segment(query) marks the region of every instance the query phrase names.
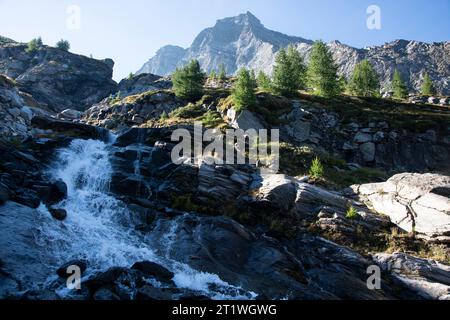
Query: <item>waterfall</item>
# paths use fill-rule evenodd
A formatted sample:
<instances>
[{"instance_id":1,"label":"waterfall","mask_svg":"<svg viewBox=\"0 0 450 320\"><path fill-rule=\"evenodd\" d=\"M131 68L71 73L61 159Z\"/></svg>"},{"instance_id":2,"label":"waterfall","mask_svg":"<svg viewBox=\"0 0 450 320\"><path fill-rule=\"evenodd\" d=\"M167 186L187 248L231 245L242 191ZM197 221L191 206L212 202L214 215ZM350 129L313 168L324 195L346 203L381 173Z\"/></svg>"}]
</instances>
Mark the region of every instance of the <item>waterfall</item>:
<instances>
[{"instance_id":1,"label":"waterfall","mask_svg":"<svg viewBox=\"0 0 450 320\"><path fill-rule=\"evenodd\" d=\"M250 299L255 297L255 293L246 293L240 288L231 285L223 281L216 275L197 271L185 264L172 260L164 255L159 256L145 236L134 229L130 218L131 214L124 203L118 200L108 193L110 180L113 170L109 159L111 146L101 141L91 140L74 140L70 146L59 151L57 159L48 172L53 178L63 180L68 186L68 198L56 206L67 211L68 215L66 220L62 222L46 218L40 227L40 231L37 235L38 242L50 252L56 261L55 268L73 259L83 259L89 262L87 277L97 272L105 271L112 267L131 267L135 262L144 261L152 261L160 264L175 273L174 282L180 288L192 289L215 299ZM48 218L49 214L45 207L41 206L40 213ZM170 229L174 232L176 227L176 219ZM166 245L171 245L169 240ZM170 238L172 234L166 236Z\"/></svg>"}]
</instances>

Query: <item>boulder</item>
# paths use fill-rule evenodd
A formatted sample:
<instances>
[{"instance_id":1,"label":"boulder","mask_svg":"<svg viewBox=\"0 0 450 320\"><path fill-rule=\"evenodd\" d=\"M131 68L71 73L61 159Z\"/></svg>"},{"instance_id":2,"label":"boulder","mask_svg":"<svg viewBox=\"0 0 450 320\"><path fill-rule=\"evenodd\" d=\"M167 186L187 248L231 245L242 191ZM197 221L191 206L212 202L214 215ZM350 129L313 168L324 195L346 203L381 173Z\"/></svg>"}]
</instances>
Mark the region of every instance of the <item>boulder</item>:
<instances>
[{"instance_id":1,"label":"boulder","mask_svg":"<svg viewBox=\"0 0 450 320\"><path fill-rule=\"evenodd\" d=\"M405 286L418 293L423 299L444 300L450 300L450 266L444 265L435 261L431 260L417 258L403 253L387 254L382 253L373 255L373 259L381 267L383 271L388 272L401 281Z\"/></svg>"},{"instance_id":2,"label":"boulder","mask_svg":"<svg viewBox=\"0 0 450 320\"><path fill-rule=\"evenodd\" d=\"M64 209L58 209L50 208L49 211L53 218L55 218L57 220L62 221L66 219L67 215L67 211Z\"/></svg>"},{"instance_id":3,"label":"boulder","mask_svg":"<svg viewBox=\"0 0 450 320\"><path fill-rule=\"evenodd\" d=\"M59 113L57 116L58 119L69 120L79 120L83 116L83 112L76 110L70 109L66 109Z\"/></svg>"},{"instance_id":4,"label":"boulder","mask_svg":"<svg viewBox=\"0 0 450 320\"><path fill-rule=\"evenodd\" d=\"M245 131L252 129L256 130L267 129L263 124L261 119L256 115L249 110L245 110L239 113L238 113L232 108L227 111L227 116L230 122L232 127L236 129L241 129Z\"/></svg>"},{"instance_id":5,"label":"boulder","mask_svg":"<svg viewBox=\"0 0 450 320\"><path fill-rule=\"evenodd\" d=\"M120 297L118 296L110 290L106 288L99 288L101 289L97 290L93 296L93 299L97 301L115 301L120 300Z\"/></svg>"},{"instance_id":6,"label":"boulder","mask_svg":"<svg viewBox=\"0 0 450 320\"><path fill-rule=\"evenodd\" d=\"M393 222L406 231L411 232L415 231L429 239L435 238L440 241L450 241L450 198L448 195L450 192L450 177L437 174L426 174L404 173L394 176L384 183L369 184L352 187L355 192L360 195L361 199L377 212L389 216Z\"/></svg>"},{"instance_id":7,"label":"boulder","mask_svg":"<svg viewBox=\"0 0 450 320\"><path fill-rule=\"evenodd\" d=\"M138 262L133 265L132 268L141 271L144 275L149 276L155 277L157 280L161 280L165 282L169 282L173 279L174 275L174 273L156 263L147 261L143 261L145 262Z\"/></svg>"},{"instance_id":8,"label":"boulder","mask_svg":"<svg viewBox=\"0 0 450 320\"><path fill-rule=\"evenodd\" d=\"M371 142L368 142L361 145L360 145L359 149L361 153L363 161L366 162L373 162L375 159L376 148L375 144Z\"/></svg>"}]
</instances>

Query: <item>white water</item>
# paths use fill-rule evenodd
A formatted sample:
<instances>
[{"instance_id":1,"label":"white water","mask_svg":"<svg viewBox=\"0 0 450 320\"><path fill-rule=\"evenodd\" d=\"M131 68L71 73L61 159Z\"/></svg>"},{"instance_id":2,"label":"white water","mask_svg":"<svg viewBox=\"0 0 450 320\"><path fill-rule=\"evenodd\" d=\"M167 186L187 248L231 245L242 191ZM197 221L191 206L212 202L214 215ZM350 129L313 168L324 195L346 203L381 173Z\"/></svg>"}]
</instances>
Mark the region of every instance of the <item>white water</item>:
<instances>
[{"instance_id":1,"label":"white water","mask_svg":"<svg viewBox=\"0 0 450 320\"><path fill-rule=\"evenodd\" d=\"M223 281L216 275L197 271L184 264L169 259L167 255L160 257L145 240L144 236L134 230L130 218L130 213L124 204L107 193L112 173L112 168L109 159L109 146L101 141L87 140L74 140L69 147L59 151L58 160L49 172L54 178L63 180L68 185L68 198L59 204L58 208L63 208L68 212L68 217L63 223L52 219L45 219L38 235L38 240L42 246L48 249L57 262L56 268L72 259L84 259L88 261L88 276L95 272L104 271L112 267L129 267L139 261L154 261L164 266L175 273L174 282L180 288L185 288L195 290L207 295L214 299L250 299L255 297L255 293L242 294L242 289L233 286ZM39 212L43 215L49 216L47 209L42 205ZM174 233L177 227L175 222L171 229ZM177 235L168 233L167 239ZM210 285L214 285L214 292L210 291ZM166 246L170 246L171 241L167 241ZM165 251L169 252L171 247L167 247Z\"/></svg>"}]
</instances>

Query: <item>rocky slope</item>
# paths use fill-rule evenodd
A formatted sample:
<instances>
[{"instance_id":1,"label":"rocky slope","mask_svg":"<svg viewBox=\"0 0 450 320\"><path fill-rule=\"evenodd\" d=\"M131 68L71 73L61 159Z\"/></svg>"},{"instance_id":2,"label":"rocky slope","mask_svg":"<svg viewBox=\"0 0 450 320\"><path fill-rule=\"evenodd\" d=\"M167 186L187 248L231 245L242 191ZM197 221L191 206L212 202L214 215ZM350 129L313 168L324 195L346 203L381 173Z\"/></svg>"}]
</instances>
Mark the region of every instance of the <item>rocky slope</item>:
<instances>
[{"instance_id":1,"label":"rocky slope","mask_svg":"<svg viewBox=\"0 0 450 320\"><path fill-rule=\"evenodd\" d=\"M4 156L0 174L2 202L0 206L0 222L3 226L0 238L1 251L0 296L28 299L124 299L204 299L229 297L275 299L449 299L448 267L431 260L415 258L405 254L387 255L378 245L387 245L385 236L395 226L387 217L374 214L355 198L329 191L285 175L262 175L257 168L249 166L174 165L170 157L172 128L123 130L109 147L100 142L72 139L83 138L101 139L100 131L85 125L37 118L32 122L36 129L47 130L51 127L54 134L37 137L20 147L1 146ZM73 211L70 202L85 193L76 194L73 188L83 182L86 188L97 187L102 180L110 186L100 206L89 204L98 194ZM65 283L64 265L81 265L85 278L82 289L69 295L62 289ZM73 171L76 185L64 175L65 181L52 180L48 170L42 170L58 160L57 154L70 157L70 161L60 163L58 168L81 165L79 173ZM382 290L369 290L367 286L367 267L378 264L382 269ZM98 256L97 232L114 248L114 254ZM111 165L110 179L101 172L83 172L82 167L89 162L98 171L102 163ZM357 208L358 218L346 219L345 212L350 204ZM194 288L186 283L186 270L204 273L189 275L197 279ZM434 187L445 187L448 181L443 178L439 184L423 175ZM110 208L114 210L114 218L100 219ZM65 216L56 215L58 208L64 208ZM430 244L416 240L424 249ZM37 208L41 202L51 209ZM152 251L142 255L149 244ZM84 205L98 213L85 211ZM82 251L72 243L82 244ZM109 161L104 162L105 151ZM358 243L358 249L351 248Z\"/></svg>"},{"instance_id":2,"label":"rocky slope","mask_svg":"<svg viewBox=\"0 0 450 320\"><path fill-rule=\"evenodd\" d=\"M259 20L249 12L240 16L219 20L215 26L202 31L194 41L191 47L184 49L172 46L163 48L140 69L137 73L149 73L167 75L191 59L195 58L199 60L205 70L209 71L215 69L222 63L226 66L227 72L234 74L241 66L271 73L277 51L289 44L294 44L307 60L311 49L311 41L296 37L289 36L269 30L263 26ZM357 49L335 41L328 44L339 67L339 73L349 78L356 64L363 59L369 59L374 65L381 78L382 87L384 91L389 91L389 85L395 68L398 68L408 83L411 90L419 91L425 73L429 74L441 94L450 95L450 42L428 44L416 41L398 40L385 45L363 49Z\"/></svg>"},{"instance_id":3,"label":"rocky slope","mask_svg":"<svg viewBox=\"0 0 450 320\"><path fill-rule=\"evenodd\" d=\"M70 53L59 49L46 46L39 47L35 52L26 52L27 45L3 39L0 43L0 73L14 79L21 90L32 95L41 105L45 105L51 110L57 112L67 109L84 110L104 98L117 91L117 85L112 79L112 74L114 62L109 59L101 61Z\"/></svg>"}]
</instances>

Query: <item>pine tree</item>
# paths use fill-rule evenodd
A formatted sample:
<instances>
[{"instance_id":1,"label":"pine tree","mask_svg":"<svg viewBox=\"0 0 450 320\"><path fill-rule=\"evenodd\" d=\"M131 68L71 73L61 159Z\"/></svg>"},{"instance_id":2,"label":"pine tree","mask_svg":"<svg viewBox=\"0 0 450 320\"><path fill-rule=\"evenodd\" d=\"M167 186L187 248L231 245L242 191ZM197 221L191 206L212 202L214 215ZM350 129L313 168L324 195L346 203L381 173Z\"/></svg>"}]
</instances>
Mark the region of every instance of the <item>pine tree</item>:
<instances>
[{"instance_id":1,"label":"pine tree","mask_svg":"<svg viewBox=\"0 0 450 320\"><path fill-rule=\"evenodd\" d=\"M401 99L406 99L408 94L408 91L406 85L401 76L400 72L396 69L394 73L393 79L392 82L392 89L394 98Z\"/></svg>"},{"instance_id":2,"label":"pine tree","mask_svg":"<svg viewBox=\"0 0 450 320\"><path fill-rule=\"evenodd\" d=\"M305 82L305 72L306 68L302 58L298 51L293 46L289 46L287 50L283 48L277 53L273 75L273 88L276 93L283 95L292 95L298 90L304 88Z\"/></svg>"},{"instance_id":3,"label":"pine tree","mask_svg":"<svg viewBox=\"0 0 450 320\"><path fill-rule=\"evenodd\" d=\"M426 74L425 74L422 86L422 95L427 96L435 95L436 93L436 91L432 81L428 73Z\"/></svg>"},{"instance_id":4,"label":"pine tree","mask_svg":"<svg viewBox=\"0 0 450 320\"><path fill-rule=\"evenodd\" d=\"M292 83L291 66L286 51L283 47L278 53L276 57L274 69L273 74L273 88L276 93L284 95L290 95L294 89Z\"/></svg>"},{"instance_id":5,"label":"pine tree","mask_svg":"<svg viewBox=\"0 0 450 320\"><path fill-rule=\"evenodd\" d=\"M379 95L379 79L377 74L375 70L368 60L364 60L356 65L355 69L351 78L348 85L349 92L357 96L366 97L374 97Z\"/></svg>"},{"instance_id":6,"label":"pine tree","mask_svg":"<svg viewBox=\"0 0 450 320\"><path fill-rule=\"evenodd\" d=\"M256 100L254 84L250 73L246 68L241 68L238 73L237 79L234 85L233 90L232 96L235 108L237 112L241 111L246 108L254 105Z\"/></svg>"},{"instance_id":7,"label":"pine tree","mask_svg":"<svg viewBox=\"0 0 450 320\"><path fill-rule=\"evenodd\" d=\"M262 71L260 71L257 77L257 80L258 88L265 91L270 91L271 87L271 79Z\"/></svg>"},{"instance_id":8,"label":"pine tree","mask_svg":"<svg viewBox=\"0 0 450 320\"><path fill-rule=\"evenodd\" d=\"M303 59L298 50L296 50L294 46L290 44L287 51L287 57L291 65L292 73L292 82L294 87L295 85L295 90L304 89L306 84L305 77L306 79L306 66Z\"/></svg>"},{"instance_id":9,"label":"pine tree","mask_svg":"<svg viewBox=\"0 0 450 320\"><path fill-rule=\"evenodd\" d=\"M227 77L225 65L222 62L219 66L219 70L218 79L223 81L226 80Z\"/></svg>"},{"instance_id":10,"label":"pine tree","mask_svg":"<svg viewBox=\"0 0 450 320\"><path fill-rule=\"evenodd\" d=\"M253 85L254 88L256 89L258 86L257 81L256 74L254 69L251 69L250 71L250 75Z\"/></svg>"},{"instance_id":11,"label":"pine tree","mask_svg":"<svg viewBox=\"0 0 450 320\"><path fill-rule=\"evenodd\" d=\"M199 62L196 60L192 60L188 65L181 69L176 70L173 75L173 89L177 97L191 101L195 101L199 99L203 94L204 90L203 86L205 81L205 74L201 70Z\"/></svg>"},{"instance_id":12,"label":"pine tree","mask_svg":"<svg viewBox=\"0 0 450 320\"><path fill-rule=\"evenodd\" d=\"M315 94L326 97L332 97L340 93L340 87L338 82L337 69L332 56L324 42L320 41L316 41L313 46L309 65L307 71L307 76L308 86Z\"/></svg>"}]
</instances>

